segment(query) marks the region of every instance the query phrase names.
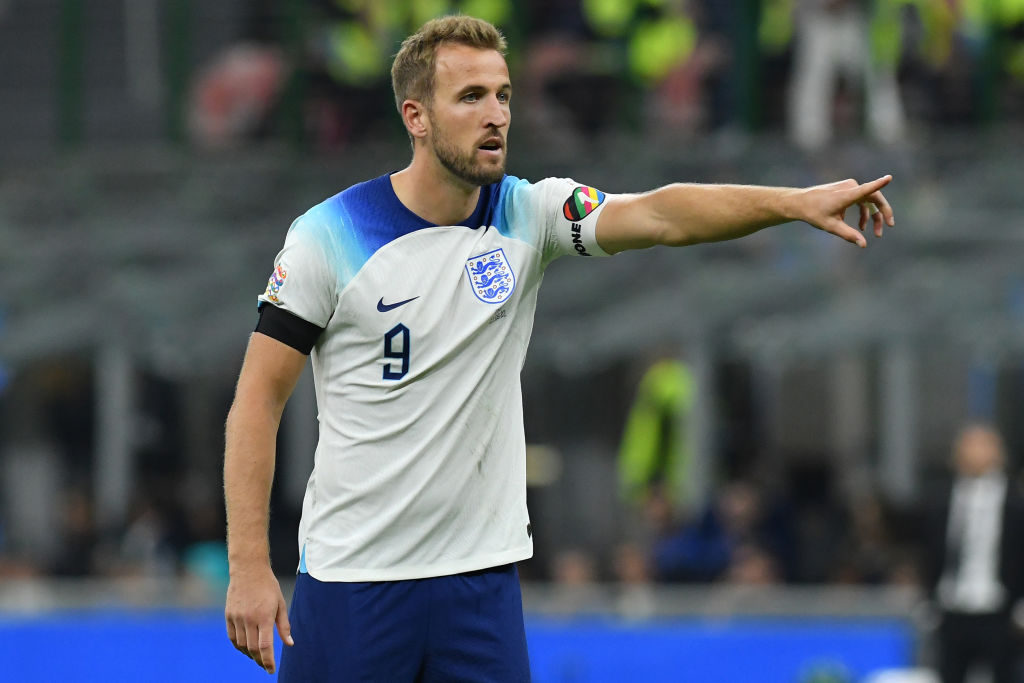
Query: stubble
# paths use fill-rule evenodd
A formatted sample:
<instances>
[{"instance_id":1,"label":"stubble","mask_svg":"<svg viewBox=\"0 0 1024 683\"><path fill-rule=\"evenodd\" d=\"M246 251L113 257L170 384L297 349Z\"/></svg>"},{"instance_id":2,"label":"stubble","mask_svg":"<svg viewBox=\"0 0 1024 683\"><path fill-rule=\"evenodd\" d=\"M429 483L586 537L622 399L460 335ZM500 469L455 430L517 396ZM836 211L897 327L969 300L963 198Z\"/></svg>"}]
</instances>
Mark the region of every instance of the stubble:
<instances>
[{"instance_id":1,"label":"stubble","mask_svg":"<svg viewBox=\"0 0 1024 683\"><path fill-rule=\"evenodd\" d=\"M435 156L444 168L461 180L472 185L483 186L498 182L503 178L505 171L505 158L503 157L500 164L496 166L482 164L476 158L476 148L467 153L461 151L449 138L442 129L435 129L435 134L432 143L432 148Z\"/></svg>"}]
</instances>

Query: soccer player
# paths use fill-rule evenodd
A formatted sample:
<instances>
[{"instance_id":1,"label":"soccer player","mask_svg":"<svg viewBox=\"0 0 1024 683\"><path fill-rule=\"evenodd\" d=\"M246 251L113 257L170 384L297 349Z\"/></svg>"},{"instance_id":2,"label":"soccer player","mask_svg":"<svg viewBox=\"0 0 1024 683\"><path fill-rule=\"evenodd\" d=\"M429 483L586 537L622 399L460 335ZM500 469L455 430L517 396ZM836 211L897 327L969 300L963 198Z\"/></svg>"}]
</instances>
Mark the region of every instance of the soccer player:
<instances>
[{"instance_id":1,"label":"soccer player","mask_svg":"<svg viewBox=\"0 0 1024 683\"><path fill-rule=\"evenodd\" d=\"M659 244L677 246L739 237L771 225L799 219L863 247L869 221L878 237L894 216L881 191L890 176L861 185L852 180L806 189L676 184L638 195L612 195L567 179L549 178L533 183L504 174L512 92L501 34L487 22L461 16L432 20L404 42L391 69L396 103L413 145L412 162L404 169L351 187L307 211L290 227L265 293L259 297L259 321L249 343L226 428L225 478L230 576L225 615L229 639L268 672L274 672L274 624L285 644L280 681L524 681L530 679L516 562L532 556L532 532L525 502L525 451L519 376L530 337L538 290L545 267L560 256L598 257ZM319 441L298 530L298 574L290 614L268 559L268 504L280 415L311 353L319 413ZM844 222L845 210L860 206L859 231Z\"/></svg>"}]
</instances>

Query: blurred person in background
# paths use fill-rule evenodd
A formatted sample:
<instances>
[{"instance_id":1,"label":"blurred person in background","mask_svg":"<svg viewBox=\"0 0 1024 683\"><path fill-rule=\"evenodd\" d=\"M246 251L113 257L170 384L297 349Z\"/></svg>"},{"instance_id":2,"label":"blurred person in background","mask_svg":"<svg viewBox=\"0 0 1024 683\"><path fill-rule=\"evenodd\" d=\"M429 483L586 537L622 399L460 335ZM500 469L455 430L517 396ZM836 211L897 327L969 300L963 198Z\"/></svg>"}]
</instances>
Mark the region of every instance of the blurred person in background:
<instances>
[{"instance_id":1,"label":"blurred person in background","mask_svg":"<svg viewBox=\"0 0 1024 683\"><path fill-rule=\"evenodd\" d=\"M202 595L219 598L224 595L228 584L228 570L227 551L223 536L223 521L222 510L215 500L211 500L205 493L196 494L197 487L192 487L185 495L192 499L185 509L186 523L185 536L181 551L181 564L185 576L194 580Z\"/></svg>"},{"instance_id":2,"label":"blurred person in background","mask_svg":"<svg viewBox=\"0 0 1024 683\"><path fill-rule=\"evenodd\" d=\"M703 31L714 6L683 0L557 0L537 5L530 18L531 43L525 55L524 112L534 134L550 136L553 144L574 144L620 126L625 119L637 127L667 133L692 134L708 122L706 83L721 70L727 51L720 31Z\"/></svg>"},{"instance_id":3,"label":"blurred person in background","mask_svg":"<svg viewBox=\"0 0 1024 683\"><path fill-rule=\"evenodd\" d=\"M602 132L611 124L624 95L622 83L615 70L616 60L609 54L610 46L598 40L586 19L580 0L551 0L543 3L531 3L526 13L529 41L522 60L523 82L517 93L517 99L522 103L523 125L530 136L554 144L571 145L579 134L590 136Z\"/></svg>"},{"instance_id":4,"label":"blurred person in background","mask_svg":"<svg viewBox=\"0 0 1024 683\"><path fill-rule=\"evenodd\" d=\"M162 506L152 496L143 494L137 497L133 504L128 524L119 538L116 551L109 571L118 575L142 577L165 577L173 575L177 568L177 554L172 542L171 524L170 519L175 516Z\"/></svg>"},{"instance_id":5,"label":"blurred person in background","mask_svg":"<svg viewBox=\"0 0 1024 683\"><path fill-rule=\"evenodd\" d=\"M791 137L798 146L809 151L819 151L832 140L834 104L840 76L847 89L858 86L863 97L869 135L884 144L893 144L902 140L905 130L905 118L896 76L899 54L898 42L893 53L893 39L899 36L899 13L893 10L897 0L881 0L871 3L860 0L797 0L794 59L789 108L789 128ZM872 40L873 19L870 12L885 13L878 26L888 27L896 21L895 36L890 33L880 40Z\"/></svg>"},{"instance_id":6,"label":"blurred person in background","mask_svg":"<svg viewBox=\"0 0 1024 683\"><path fill-rule=\"evenodd\" d=\"M694 400L695 384L692 373L686 364L681 361L666 357L655 361L645 372L638 385L636 396L627 418L619 450L618 467L621 496L634 505L644 504L652 495L666 496L669 504L677 508L686 502L686 476L690 460L687 436L687 424Z\"/></svg>"},{"instance_id":7,"label":"blurred person in background","mask_svg":"<svg viewBox=\"0 0 1024 683\"><path fill-rule=\"evenodd\" d=\"M882 193L891 175L863 184L850 180L809 188L673 184L643 194L611 195L562 177L532 183L505 174L512 88L504 56L505 40L493 25L464 15L431 20L403 43L392 68L395 100L414 149L409 167L348 188L294 221L259 304L260 317L245 356L227 426L224 469L230 572L225 618L230 641L269 673L274 671L274 624L286 645L279 680L529 680L529 667L516 562L532 556L532 528L526 506L525 451L520 378L544 269L562 255L587 258L658 245L679 246L737 238L797 219L864 248L869 223L877 237L895 223L892 210ZM311 353L320 419L320 438L299 527L298 576L290 614L270 563L267 533L277 431L283 409ZM858 228L845 223L846 210L855 207Z\"/></svg>"},{"instance_id":8,"label":"blurred person in background","mask_svg":"<svg viewBox=\"0 0 1024 683\"><path fill-rule=\"evenodd\" d=\"M1000 433L991 425L978 423L966 426L958 433L953 446L953 481L929 503L924 574L929 592L941 615L936 642L941 683L964 683L972 666L981 665L991 668L994 683L1012 683L1019 681L1015 669L1020 646L1015 641L1024 622L1024 501L1017 483L1007 475L1005 447Z\"/></svg>"},{"instance_id":9,"label":"blurred person in background","mask_svg":"<svg viewBox=\"0 0 1024 683\"><path fill-rule=\"evenodd\" d=\"M60 527L57 532L60 538L59 551L50 569L52 574L63 577L85 577L93 574L97 568L96 550L100 536L97 529L93 501L82 487L70 487L60 498Z\"/></svg>"},{"instance_id":10,"label":"blurred person in background","mask_svg":"<svg viewBox=\"0 0 1024 683\"><path fill-rule=\"evenodd\" d=\"M569 547L557 552L551 563L551 580L557 588L548 606L559 612L572 614L579 612L594 603L601 593L598 587L597 561L591 553L584 549Z\"/></svg>"},{"instance_id":11,"label":"blurred person in background","mask_svg":"<svg viewBox=\"0 0 1024 683\"><path fill-rule=\"evenodd\" d=\"M753 485L744 481L732 481L722 487L713 501L695 515L676 524L672 523L673 513L667 500L653 496L647 508L651 517L662 529L661 537L654 544L652 556L653 571L659 580L674 582L710 582L724 579L737 582L774 583L780 576L780 560L786 545L787 525L775 512L766 509L762 495Z\"/></svg>"},{"instance_id":12,"label":"blurred person in background","mask_svg":"<svg viewBox=\"0 0 1024 683\"><path fill-rule=\"evenodd\" d=\"M912 554L902 551L893 530L898 525L879 499L871 494L855 498L848 506L848 517L847 532L837 553L838 564L834 569L830 580L835 583L878 585L885 584L918 585L918 576Z\"/></svg>"},{"instance_id":13,"label":"blurred person in background","mask_svg":"<svg viewBox=\"0 0 1024 683\"><path fill-rule=\"evenodd\" d=\"M277 48L253 43L245 43L228 47L203 69L193 84L189 112L189 128L192 141L201 147L221 149L232 147L266 136L287 74L286 64Z\"/></svg>"},{"instance_id":14,"label":"blurred person in background","mask_svg":"<svg viewBox=\"0 0 1024 683\"><path fill-rule=\"evenodd\" d=\"M791 454L786 470L787 495L793 522L793 544L792 577L800 583L825 583L836 577L837 563L841 563L850 528L849 502L840 491L839 478L832 460L824 453L811 452Z\"/></svg>"},{"instance_id":15,"label":"blurred person in background","mask_svg":"<svg viewBox=\"0 0 1024 683\"><path fill-rule=\"evenodd\" d=\"M654 582L651 573L650 561L647 550L636 542L628 541L616 546L613 553L612 564L613 573L618 583L618 595L616 604L619 614L629 619L644 619L654 615L656 608L656 601L652 588Z\"/></svg>"},{"instance_id":16,"label":"blurred person in background","mask_svg":"<svg viewBox=\"0 0 1024 683\"><path fill-rule=\"evenodd\" d=\"M340 148L364 136L380 133L380 123L387 120L388 66L393 47L401 38L405 12L409 10L402 3L365 0L316 0L313 4L316 19L310 23L314 28L307 40L304 69L310 93L306 103L306 123L317 149Z\"/></svg>"},{"instance_id":17,"label":"blurred person in background","mask_svg":"<svg viewBox=\"0 0 1024 683\"><path fill-rule=\"evenodd\" d=\"M780 576L776 560L767 550L754 544L750 543L737 546L731 554L730 564L724 577L726 582L733 585L752 586L768 586L780 583Z\"/></svg>"},{"instance_id":18,"label":"blurred person in background","mask_svg":"<svg viewBox=\"0 0 1024 683\"><path fill-rule=\"evenodd\" d=\"M669 132L692 134L706 123L707 98L704 91L706 82L724 61L726 51L718 34L701 32L702 4L685 0L582 0L581 6L587 25L612 59L604 63L613 67L617 82L631 84L636 92L624 100L622 115L628 116L645 128L651 128L663 135ZM607 105L598 109L607 113Z\"/></svg>"},{"instance_id":19,"label":"blurred person in background","mask_svg":"<svg viewBox=\"0 0 1024 683\"><path fill-rule=\"evenodd\" d=\"M390 63L403 38L432 17L444 14L466 13L502 26L514 19L512 0L420 0L416 2L401 0L314 0L310 35L306 37L304 74L309 90L305 111L307 127L317 149L339 149L370 136L380 135L392 131L389 73Z\"/></svg>"}]
</instances>

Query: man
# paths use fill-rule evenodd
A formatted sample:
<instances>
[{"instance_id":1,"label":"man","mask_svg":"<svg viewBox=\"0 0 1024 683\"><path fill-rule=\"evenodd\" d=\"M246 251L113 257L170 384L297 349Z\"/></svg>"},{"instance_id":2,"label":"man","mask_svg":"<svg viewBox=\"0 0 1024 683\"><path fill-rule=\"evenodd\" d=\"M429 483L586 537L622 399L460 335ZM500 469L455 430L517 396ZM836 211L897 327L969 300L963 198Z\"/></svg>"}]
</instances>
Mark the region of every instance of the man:
<instances>
[{"instance_id":1,"label":"man","mask_svg":"<svg viewBox=\"0 0 1024 683\"><path fill-rule=\"evenodd\" d=\"M860 206L860 229L872 219L876 235L894 216L881 191L889 176L861 186L852 180L809 189L674 185L641 195L612 196L565 179L547 179L534 184L504 174L512 92L500 33L490 24L464 16L430 21L404 42L391 70L397 105L413 144L413 161L404 170L353 186L307 212L292 225L260 305L260 321L250 341L226 429L225 482L231 579L226 606L227 633L236 647L273 673L273 625L286 643L279 677L287 681L529 680L529 670L515 562L532 556L532 533L525 503L525 455L519 375L529 339L538 288L545 266L562 255L601 256L657 244L680 245L738 237L770 225L800 219L864 247L864 235L842 221L847 207ZM299 571L290 615L268 560L267 517L279 417L311 350L320 419L320 437L299 530Z\"/></svg>"},{"instance_id":2,"label":"man","mask_svg":"<svg viewBox=\"0 0 1024 683\"><path fill-rule=\"evenodd\" d=\"M1024 609L1024 505L1019 492L1005 473L1004 446L999 432L989 424L972 424L961 430L955 441L953 451L954 480L951 487L930 508L925 579L942 616L936 642L941 683L964 683L971 666L980 664L991 668L993 683L1012 683L1016 681L1013 613Z\"/></svg>"}]
</instances>

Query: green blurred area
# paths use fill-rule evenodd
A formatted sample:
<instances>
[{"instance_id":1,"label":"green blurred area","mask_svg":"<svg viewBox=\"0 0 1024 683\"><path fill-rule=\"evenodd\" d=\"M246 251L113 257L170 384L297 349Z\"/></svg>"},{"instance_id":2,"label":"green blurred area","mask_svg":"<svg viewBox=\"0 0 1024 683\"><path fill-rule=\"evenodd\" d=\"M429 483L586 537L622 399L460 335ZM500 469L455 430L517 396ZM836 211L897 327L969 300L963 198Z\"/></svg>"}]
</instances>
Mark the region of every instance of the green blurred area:
<instances>
[{"instance_id":1,"label":"green blurred area","mask_svg":"<svg viewBox=\"0 0 1024 683\"><path fill-rule=\"evenodd\" d=\"M189 0L95 0L41 0L17 11L0 12L0 36L17 51L20 41L54 45L54 58L40 60L20 76L0 77L0 90L31 93L34 102L47 90L52 104L33 116L54 122L48 132L11 114L12 129L32 130L34 137L17 136L15 147L31 146L37 152L142 138L205 145L190 128L202 103L200 88L234 45L257 45L278 61L280 72L270 76L273 92L234 117L258 118L229 141L241 145L269 137L286 141L299 150L335 149L368 133L403 136L388 104L390 61L404 37L430 17L459 12L492 20L507 34L512 74L523 91L542 88L543 101L530 99L530 109L608 108L602 115L570 111L544 123L568 122L590 134L607 129L637 132L652 125L679 126L694 135L727 128L750 132L781 129L794 45L799 39L801 16L813 2L754 0L730 3L671 0L561 0L554 2L499 0L279 0L227 0L214 6ZM864 58L897 70L913 125L981 126L1017 118L1024 112L1024 0L875 0L832 4L855 6L865 16ZM572 83L593 92L580 100ZM844 84L847 100L862 85ZM243 107L235 101L217 101L220 108ZM140 101L140 88L157 93ZM375 127L364 120L391 118Z\"/></svg>"}]
</instances>

